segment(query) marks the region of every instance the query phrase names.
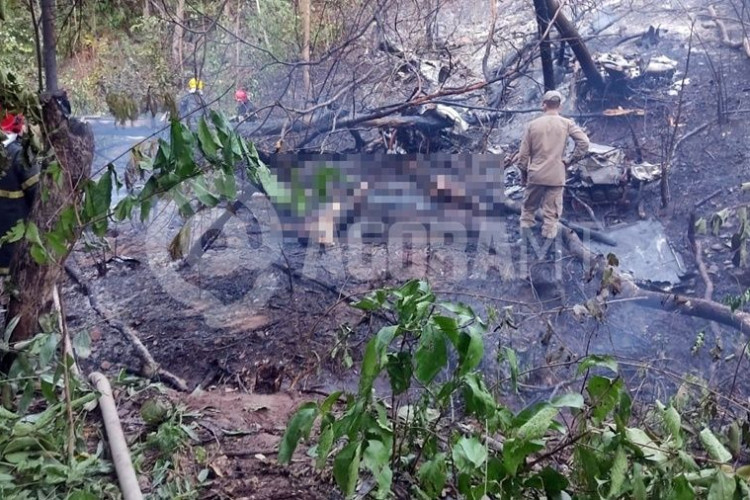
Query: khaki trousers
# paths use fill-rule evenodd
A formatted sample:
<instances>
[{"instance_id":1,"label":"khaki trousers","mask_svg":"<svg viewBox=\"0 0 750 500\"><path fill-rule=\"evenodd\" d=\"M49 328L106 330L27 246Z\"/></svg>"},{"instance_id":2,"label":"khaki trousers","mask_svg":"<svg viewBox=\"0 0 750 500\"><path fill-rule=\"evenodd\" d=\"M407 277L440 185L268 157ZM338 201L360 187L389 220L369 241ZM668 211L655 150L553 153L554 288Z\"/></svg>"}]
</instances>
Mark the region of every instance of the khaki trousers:
<instances>
[{"instance_id":1,"label":"khaki trousers","mask_svg":"<svg viewBox=\"0 0 750 500\"><path fill-rule=\"evenodd\" d=\"M525 193L523 201L520 223L521 228L530 228L536 226L535 215L537 209L541 207L543 217L542 232L542 236L546 238L554 238L557 236L559 220L562 214L563 206L563 193L564 187L560 186L548 186L528 184L525 189Z\"/></svg>"}]
</instances>

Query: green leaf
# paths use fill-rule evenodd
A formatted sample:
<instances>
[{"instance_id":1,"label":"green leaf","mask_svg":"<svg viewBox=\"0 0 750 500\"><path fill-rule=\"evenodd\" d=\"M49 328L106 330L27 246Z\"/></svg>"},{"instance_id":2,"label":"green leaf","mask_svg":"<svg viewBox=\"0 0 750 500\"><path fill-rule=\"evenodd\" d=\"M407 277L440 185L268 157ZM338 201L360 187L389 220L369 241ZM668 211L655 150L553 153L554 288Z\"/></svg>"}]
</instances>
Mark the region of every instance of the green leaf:
<instances>
[{"instance_id":1,"label":"green leaf","mask_svg":"<svg viewBox=\"0 0 750 500\"><path fill-rule=\"evenodd\" d=\"M667 457L661 450L657 444L642 430L638 428L626 428L626 436L629 442L642 452L645 458L648 460L659 463L666 461Z\"/></svg>"},{"instance_id":2,"label":"green leaf","mask_svg":"<svg viewBox=\"0 0 750 500\"><path fill-rule=\"evenodd\" d=\"M193 160L192 139L192 134L188 128L178 120L173 120L170 127L170 137L171 149L170 162L174 162L177 167L175 171L179 177L184 179L196 174L197 166Z\"/></svg>"},{"instance_id":3,"label":"green leaf","mask_svg":"<svg viewBox=\"0 0 750 500\"><path fill-rule=\"evenodd\" d=\"M709 490L707 498L709 500L733 500L734 495L736 488L736 480L732 477L727 476L722 470L717 470L715 478Z\"/></svg>"},{"instance_id":4,"label":"green leaf","mask_svg":"<svg viewBox=\"0 0 750 500\"><path fill-rule=\"evenodd\" d=\"M459 375L464 375L477 367L481 361L484 353L484 346L483 339L476 329L470 327L461 333L457 349L459 353Z\"/></svg>"},{"instance_id":5,"label":"green leaf","mask_svg":"<svg viewBox=\"0 0 750 500\"><path fill-rule=\"evenodd\" d=\"M635 500L647 500L647 495L643 472L643 468L641 464L635 462L634 466L633 485L633 493L632 498Z\"/></svg>"},{"instance_id":6,"label":"green leaf","mask_svg":"<svg viewBox=\"0 0 750 500\"><path fill-rule=\"evenodd\" d=\"M741 430L737 420L734 420L730 425L727 431L728 445L730 451L734 457L740 456L742 449L742 430Z\"/></svg>"},{"instance_id":7,"label":"green leaf","mask_svg":"<svg viewBox=\"0 0 750 500\"><path fill-rule=\"evenodd\" d=\"M446 454L442 453L437 453L432 459L423 463L417 472L417 476L423 489L429 494L430 498L439 498L446 483L447 479Z\"/></svg>"},{"instance_id":8,"label":"green leaf","mask_svg":"<svg viewBox=\"0 0 750 500\"><path fill-rule=\"evenodd\" d=\"M518 468L525 460L527 456L544 448L544 445L539 440L530 440L511 438L504 443L503 452L503 465L508 474L512 476L516 475Z\"/></svg>"},{"instance_id":9,"label":"green leaf","mask_svg":"<svg viewBox=\"0 0 750 500\"><path fill-rule=\"evenodd\" d=\"M39 230L36 224L32 221L28 221L25 226L25 237L28 242L42 246L42 242Z\"/></svg>"},{"instance_id":10,"label":"green leaf","mask_svg":"<svg viewBox=\"0 0 750 500\"><path fill-rule=\"evenodd\" d=\"M681 417L674 407L670 405L670 406L662 410L662 417L665 430L671 435L675 442L675 446L678 448L682 447L683 441L681 435Z\"/></svg>"},{"instance_id":11,"label":"green leaf","mask_svg":"<svg viewBox=\"0 0 750 500\"><path fill-rule=\"evenodd\" d=\"M429 384L447 364L448 358L446 339L442 331L436 328L431 325L427 325L421 334L415 356L416 365L415 374L417 379L424 384Z\"/></svg>"},{"instance_id":12,"label":"green leaf","mask_svg":"<svg viewBox=\"0 0 750 500\"><path fill-rule=\"evenodd\" d=\"M690 472L699 470L699 466L691 455L679 449L678 454L679 461L685 469Z\"/></svg>"},{"instance_id":13,"label":"green leaf","mask_svg":"<svg viewBox=\"0 0 750 500\"><path fill-rule=\"evenodd\" d=\"M695 494L693 488L684 475L681 474L672 480L671 490L669 495L668 500L694 500Z\"/></svg>"},{"instance_id":14,"label":"green leaf","mask_svg":"<svg viewBox=\"0 0 750 500\"><path fill-rule=\"evenodd\" d=\"M0 242L7 243L12 243L20 241L26 233L26 224L22 218L17 223L13 225L9 231L5 235L0 234Z\"/></svg>"},{"instance_id":15,"label":"green leaf","mask_svg":"<svg viewBox=\"0 0 750 500\"><path fill-rule=\"evenodd\" d=\"M736 475L746 481L750 481L750 465L744 465L739 467L738 467L735 472Z\"/></svg>"},{"instance_id":16,"label":"green leaf","mask_svg":"<svg viewBox=\"0 0 750 500\"><path fill-rule=\"evenodd\" d=\"M603 422L612 411L620 400L620 394L623 388L623 384L622 379L613 380L606 377L598 376L592 376L587 385L587 390L590 400L590 404L593 408L592 415L595 422L599 423Z\"/></svg>"},{"instance_id":17,"label":"green leaf","mask_svg":"<svg viewBox=\"0 0 750 500\"><path fill-rule=\"evenodd\" d=\"M57 348L59 340L58 334L52 333L47 334L45 341L41 346L39 354L39 361L40 365L44 367L49 367L50 363L54 358L57 352Z\"/></svg>"},{"instance_id":18,"label":"green leaf","mask_svg":"<svg viewBox=\"0 0 750 500\"><path fill-rule=\"evenodd\" d=\"M545 493L548 498L559 498L561 493L568 487L569 483L565 476L556 470L549 466L548 466L538 473L543 483Z\"/></svg>"},{"instance_id":19,"label":"green leaf","mask_svg":"<svg viewBox=\"0 0 750 500\"><path fill-rule=\"evenodd\" d=\"M333 474L338 485L347 497L351 496L355 490L359 474L359 466L361 458L361 443L357 442L351 442L337 455L334 461Z\"/></svg>"},{"instance_id":20,"label":"green leaf","mask_svg":"<svg viewBox=\"0 0 750 500\"><path fill-rule=\"evenodd\" d=\"M219 137L222 143L225 143L227 138L231 135L234 135L232 131L232 127L226 117L222 113L212 110L209 113L211 119L215 127Z\"/></svg>"},{"instance_id":21,"label":"green leaf","mask_svg":"<svg viewBox=\"0 0 750 500\"><path fill-rule=\"evenodd\" d=\"M519 439L526 440L533 440L542 437L547 432L558 413L558 409L548 404L544 404L538 408L534 415L530 418L517 430L516 434Z\"/></svg>"},{"instance_id":22,"label":"green leaf","mask_svg":"<svg viewBox=\"0 0 750 500\"><path fill-rule=\"evenodd\" d=\"M627 470L627 466L628 464L625 450L622 446L618 446L610 473L610 482L611 480L610 490L607 498L617 498L621 491L623 486Z\"/></svg>"},{"instance_id":23,"label":"green leaf","mask_svg":"<svg viewBox=\"0 0 750 500\"><path fill-rule=\"evenodd\" d=\"M91 352L91 338L87 330L82 330L75 335L74 334L72 341L72 345L76 354L81 358L85 359L89 357Z\"/></svg>"},{"instance_id":24,"label":"green leaf","mask_svg":"<svg viewBox=\"0 0 750 500\"><path fill-rule=\"evenodd\" d=\"M471 474L475 470L481 467L487 458L487 451L484 445L475 437L461 437L453 448L452 453L453 460L459 472Z\"/></svg>"},{"instance_id":25,"label":"green leaf","mask_svg":"<svg viewBox=\"0 0 750 500\"><path fill-rule=\"evenodd\" d=\"M92 493L80 490L76 490L70 494L67 498L67 500L98 500L98 497Z\"/></svg>"},{"instance_id":26,"label":"green leaf","mask_svg":"<svg viewBox=\"0 0 750 500\"><path fill-rule=\"evenodd\" d=\"M215 183L215 188L219 195L228 200L234 200L237 196L237 188L235 178L233 174L220 173L216 178Z\"/></svg>"},{"instance_id":27,"label":"green leaf","mask_svg":"<svg viewBox=\"0 0 750 500\"><path fill-rule=\"evenodd\" d=\"M374 440L369 440L363 453L362 462L365 467L372 472L378 484L378 493L377 498L385 498L390 492L393 474L389 464L391 450L380 441Z\"/></svg>"},{"instance_id":28,"label":"green leaf","mask_svg":"<svg viewBox=\"0 0 750 500\"><path fill-rule=\"evenodd\" d=\"M511 382L512 388L514 392L518 393L518 382L519 366L517 357L516 352L512 349L508 347L503 347L503 356L508 362L510 370Z\"/></svg>"},{"instance_id":29,"label":"green leaf","mask_svg":"<svg viewBox=\"0 0 750 500\"><path fill-rule=\"evenodd\" d=\"M591 355L583 359L579 365L577 372L579 375L584 373L585 371L595 367L605 368L616 373L618 369L616 361L611 356Z\"/></svg>"},{"instance_id":30,"label":"green leaf","mask_svg":"<svg viewBox=\"0 0 750 500\"><path fill-rule=\"evenodd\" d=\"M118 221L123 221L130 218L132 216L132 212L135 205L133 200L129 195L119 201L113 210L113 214L114 218Z\"/></svg>"},{"instance_id":31,"label":"green leaf","mask_svg":"<svg viewBox=\"0 0 750 500\"><path fill-rule=\"evenodd\" d=\"M466 407L467 411L476 416L481 420L493 417L496 411L497 405L494 398L489 392L484 383L482 378L479 374L474 373L467 375L464 379L464 397L466 401Z\"/></svg>"},{"instance_id":32,"label":"green leaf","mask_svg":"<svg viewBox=\"0 0 750 500\"><path fill-rule=\"evenodd\" d=\"M211 130L210 130L204 117L201 116L198 122L197 133L201 150L207 157L212 158L216 157L218 149L222 146L218 139Z\"/></svg>"},{"instance_id":33,"label":"green leaf","mask_svg":"<svg viewBox=\"0 0 750 500\"><path fill-rule=\"evenodd\" d=\"M327 458L332 446L334 434L332 426L328 425L321 433L317 445L317 452L316 467L321 470L326 465Z\"/></svg>"},{"instance_id":34,"label":"green leaf","mask_svg":"<svg viewBox=\"0 0 750 500\"><path fill-rule=\"evenodd\" d=\"M555 397L555 398L550 401L550 405L556 408L561 408L566 407L571 408L582 409L584 406L584 399L582 395L578 393L570 393Z\"/></svg>"},{"instance_id":35,"label":"green leaf","mask_svg":"<svg viewBox=\"0 0 750 500\"><path fill-rule=\"evenodd\" d=\"M398 330L398 326L389 326L381 329L376 336L369 341L365 350L361 371L359 389L359 395L369 397L374 381L382 369L386 361L386 352L389 345L395 336Z\"/></svg>"},{"instance_id":36,"label":"green leaf","mask_svg":"<svg viewBox=\"0 0 750 500\"><path fill-rule=\"evenodd\" d=\"M48 255L43 246L38 245L34 244L30 249L30 253L35 262L40 265L45 265L49 263Z\"/></svg>"},{"instance_id":37,"label":"green leaf","mask_svg":"<svg viewBox=\"0 0 750 500\"><path fill-rule=\"evenodd\" d=\"M280 443L278 461L283 464L289 464L300 439L308 437L315 419L318 413L317 405L311 402L304 404L299 408L290 421Z\"/></svg>"},{"instance_id":38,"label":"green leaf","mask_svg":"<svg viewBox=\"0 0 750 500\"><path fill-rule=\"evenodd\" d=\"M721 443L711 431L711 429L705 428L700 432L700 439L704 447L708 452L712 459L721 463L727 463L732 459L732 455Z\"/></svg>"},{"instance_id":39,"label":"green leaf","mask_svg":"<svg viewBox=\"0 0 750 500\"><path fill-rule=\"evenodd\" d=\"M412 358L410 353L402 351L394 354L388 354L386 367L392 390L394 395L399 395L409 389L412 373Z\"/></svg>"}]
</instances>

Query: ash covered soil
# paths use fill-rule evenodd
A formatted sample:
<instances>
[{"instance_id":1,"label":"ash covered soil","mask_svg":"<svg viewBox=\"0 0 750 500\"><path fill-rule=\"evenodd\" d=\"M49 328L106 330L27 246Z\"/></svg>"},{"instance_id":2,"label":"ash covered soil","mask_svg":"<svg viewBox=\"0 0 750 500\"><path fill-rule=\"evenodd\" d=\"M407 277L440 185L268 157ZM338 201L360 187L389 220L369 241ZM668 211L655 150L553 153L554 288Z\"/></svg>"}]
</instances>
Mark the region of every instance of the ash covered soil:
<instances>
[{"instance_id":1,"label":"ash covered soil","mask_svg":"<svg viewBox=\"0 0 750 500\"><path fill-rule=\"evenodd\" d=\"M350 356L355 365L368 335L380 327L378 320L346 305L347 301L380 287L399 284L408 277L427 277L440 297L467 302L484 314L511 306L516 329L498 328L486 337L485 371L490 381L501 382L509 375L495 360L498 347L507 346L518 351L521 366L528 372L512 405L520 406L574 386L576 369L568 364L584 355L597 352L614 354L629 375L628 385L643 403L670 397L689 373L704 379L712 386L728 388L747 335L694 318L639 308L626 302L610 304L604 319L576 318L572 308L596 295L598 283L584 281L581 265L568 255L564 259L565 294L563 300L537 293L496 255L484 253L475 240L462 250L390 249L378 244L367 249L371 257L350 259L356 251L343 240L324 251L267 235L273 221L242 213L202 257L200 264L186 268L169 260L166 244L174 233L176 220L163 220L161 225L125 224L109 237L111 251L103 253L76 251L70 260L100 305L114 317L132 327L158 363L203 392L194 396L172 395L208 415L205 428L247 430L241 437L204 435L215 442L211 455L221 489L231 498L331 498L330 478L316 476L302 453L290 469L276 466L273 455L290 413L298 403L339 389L356 387L357 371L346 367ZM669 177L672 202L662 209L659 184L647 186L643 196L646 216L658 219L689 272L679 289L688 295L703 296L705 291L688 238L690 214L709 219L721 209L744 204L748 195L739 187L749 179L750 128L743 113L728 114L726 123L717 123L717 103L721 94L726 110L750 110L750 57L721 44L716 26L699 17L690 41L690 18L703 13L702 1L695 0L687 11L650 4L632 10L612 5L605 20L592 16L596 23L616 22L587 42L591 50L663 54L676 60L684 73L690 47L689 81L680 97L668 93L668 85L596 105L577 100L572 113L615 107L647 109L645 117L579 118L594 142L622 147L634 156L634 134L646 160L658 163L670 129L664 127L669 115L679 119L677 138L691 134L678 147ZM122 369L138 371L141 363L130 342L96 315L79 285L71 280L63 288L70 328L90 331L93 354L81 363L87 368L102 370L114 376ZM700 235L715 300L743 293L750 285L750 273L732 264L729 244L738 222L731 218L716 235ZM529 115L514 115L489 135L493 150L510 151ZM446 23L470 22L459 34L486 38L486 21L476 12L467 16L457 1L446 16ZM507 107L534 107L538 95L537 72L517 82ZM635 207L595 206L596 215L608 225L639 220ZM650 24L661 26L661 43L647 50L622 40L645 31ZM508 237L507 251L515 252L517 217L503 218ZM566 218L589 225L587 212L566 207ZM468 67L482 64L470 43L463 54ZM743 378L733 389L737 400L747 400L747 382ZM706 331L703 348L694 350L696 336ZM452 274L459 262L466 264L466 272ZM525 18L516 29L533 25Z\"/></svg>"}]
</instances>

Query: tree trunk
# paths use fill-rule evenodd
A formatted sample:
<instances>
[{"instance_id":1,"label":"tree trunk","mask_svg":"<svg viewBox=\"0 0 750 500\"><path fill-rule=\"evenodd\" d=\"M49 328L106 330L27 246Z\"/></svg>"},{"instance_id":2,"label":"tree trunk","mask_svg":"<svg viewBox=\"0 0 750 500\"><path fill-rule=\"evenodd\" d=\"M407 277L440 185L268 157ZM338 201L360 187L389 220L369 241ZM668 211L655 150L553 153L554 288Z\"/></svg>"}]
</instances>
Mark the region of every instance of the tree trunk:
<instances>
[{"instance_id":1,"label":"tree trunk","mask_svg":"<svg viewBox=\"0 0 750 500\"><path fill-rule=\"evenodd\" d=\"M151 13L150 12L151 0L142 0L144 1L143 6L143 17L146 18L150 17Z\"/></svg>"},{"instance_id":2,"label":"tree trunk","mask_svg":"<svg viewBox=\"0 0 750 500\"><path fill-rule=\"evenodd\" d=\"M560 6L556 0L545 0L549 16L554 19L555 26L564 39L570 46L579 62L584 73L589 83L596 89L600 91L604 91L605 85L603 78L599 72L588 50L577 31L574 25L560 11Z\"/></svg>"},{"instance_id":3,"label":"tree trunk","mask_svg":"<svg viewBox=\"0 0 750 500\"><path fill-rule=\"evenodd\" d=\"M45 87L47 92L56 92L58 88L56 53L55 14L55 5L54 0L41 0L41 12L43 47L43 62L45 77Z\"/></svg>"},{"instance_id":4,"label":"tree trunk","mask_svg":"<svg viewBox=\"0 0 750 500\"><path fill-rule=\"evenodd\" d=\"M437 44L439 35L438 30L438 21L440 4L440 0L429 0L427 1L428 8L428 14L426 20L426 35L427 45L429 50L434 50Z\"/></svg>"},{"instance_id":5,"label":"tree trunk","mask_svg":"<svg viewBox=\"0 0 750 500\"><path fill-rule=\"evenodd\" d=\"M177 0L176 21L174 25L174 36L172 46L172 58L177 67L180 76L183 77L183 42L184 30L183 26L184 22L184 16L185 0Z\"/></svg>"},{"instance_id":6,"label":"tree trunk","mask_svg":"<svg viewBox=\"0 0 750 500\"><path fill-rule=\"evenodd\" d=\"M234 70L235 74L235 88L244 87L241 80L240 73L241 73L240 66L240 62L241 44L237 41L235 41L235 66ZM241 29L242 5L243 0L237 0L235 16L235 34L238 39L242 39Z\"/></svg>"},{"instance_id":7,"label":"tree trunk","mask_svg":"<svg viewBox=\"0 0 750 500\"><path fill-rule=\"evenodd\" d=\"M300 0L300 15L302 19L302 28L303 34L302 42L301 59L304 65L303 68L303 87L305 95L305 99L308 99L311 95L310 66L309 68L310 56L310 41L311 7L310 0Z\"/></svg>"},{"instance_id":8,"label":"tree trunk","mask_svg":"<svg viewBox=\"0 0 750 500\"><path fill-rule=\"evenodd\" d=\"M542 66L545 91L554 90L556 86L554 78L554 71L552 58L552 54L548 31L550 20L547 5L545 0L534 0L534 4L540 39L540 54Z\"/></svg>"},{"instance_id":9,"label":"tree trunk","mask_svg":"<svg viewBox=\"0 0 750 500\"><path fill-rule=\"evenodd\" d=\"M41 96L44 127L50 132L47 139L63 172L62 182L56 183L52 176L42 173L38 192L47 194L37 197L28 220L36 224L41 234L51 231L57 226L63 207L80 204L82 193L81 184L89 178L94 154L94 138L90 127L74 118L68 119L52 94L46 93ZM38 332L38 321L40 316L49 312L53 303L53 290L63 271L63 265L67 253L54 261L40 265L31 256L29 243L23 239L18 245L11 267L11 276L20 293L10 300L8 318L20 317L10 340L18 341L30 338ZM9 368L7 359L3 359L3 368ZM74 240L80 235L80 228L74 233ZM68 254L73 245L69 244Z\"/></svg>"}]
</instances>

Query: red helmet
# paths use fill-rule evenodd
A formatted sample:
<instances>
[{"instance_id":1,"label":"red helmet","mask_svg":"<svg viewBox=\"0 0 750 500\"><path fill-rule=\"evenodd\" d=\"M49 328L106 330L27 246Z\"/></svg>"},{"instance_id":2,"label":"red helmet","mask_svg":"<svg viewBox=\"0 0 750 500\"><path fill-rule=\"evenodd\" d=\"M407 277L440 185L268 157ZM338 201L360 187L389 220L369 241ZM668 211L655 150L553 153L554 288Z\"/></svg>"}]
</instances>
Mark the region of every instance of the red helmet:
<instances>
[{"instance_id":1,"label":"red helmet","mask_svg":"<svg viewBox=\"0 0 750 500\"><path fill-rule=\"evenodd\" d=\"M6 113L4 117L0 123L0 129L5 133L12 133L19 134L22 132L25 122L23 114L15 114Z\"/></svg>"},{"instance_id":2,"label":"red helmet","mask_svg":"<svg viewBox=\"0 0 750 500\"><path fill-rule=\"evenodd\" d=\"M235 92L235 100L241 102L243 102L247 100L247 92L241 89Z\"/></svg>"}]
</instances>

